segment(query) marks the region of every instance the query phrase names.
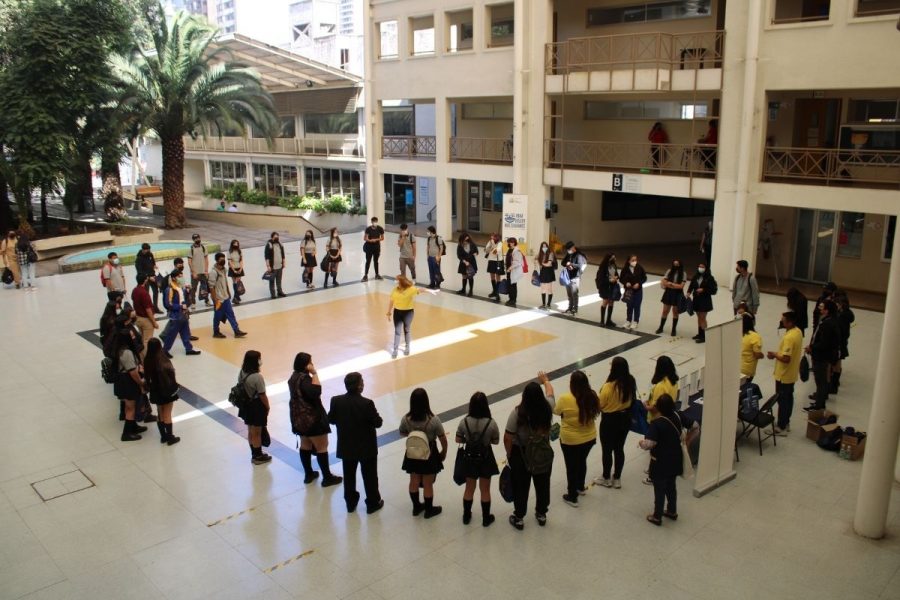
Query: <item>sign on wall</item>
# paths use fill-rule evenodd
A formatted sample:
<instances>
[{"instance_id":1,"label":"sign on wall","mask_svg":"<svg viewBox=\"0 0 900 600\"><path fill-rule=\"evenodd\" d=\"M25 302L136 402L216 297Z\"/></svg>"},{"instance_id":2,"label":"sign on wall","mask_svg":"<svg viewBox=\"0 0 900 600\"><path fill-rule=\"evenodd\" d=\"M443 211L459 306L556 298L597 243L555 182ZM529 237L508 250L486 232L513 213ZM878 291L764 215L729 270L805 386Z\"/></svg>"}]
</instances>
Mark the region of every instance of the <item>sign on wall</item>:
<instances>
[{"instance_id":1,"label":"sign on wall","mask_svg":"<svg viewBox=\"0 0 900 600\"><path fill-rule=\"evenodd\" d=\"M504 241L509 237L513 237L517 239L519 248L524 254L527 250L527 244L526 240L527 230L527 205L528 199L527 195L517 194L503 194L502 236Z\"/></svg>"},{"instance_id":2,"label":"sign on wall","mask_svg":"<svg viewBox=\"0 0 900 600\"><path fill-rule=\"evenodd\" d=\"M618 173L612 173L612 191L639 194L642 188L640 175L634 175Z\"/></svg>"}]
</instances>

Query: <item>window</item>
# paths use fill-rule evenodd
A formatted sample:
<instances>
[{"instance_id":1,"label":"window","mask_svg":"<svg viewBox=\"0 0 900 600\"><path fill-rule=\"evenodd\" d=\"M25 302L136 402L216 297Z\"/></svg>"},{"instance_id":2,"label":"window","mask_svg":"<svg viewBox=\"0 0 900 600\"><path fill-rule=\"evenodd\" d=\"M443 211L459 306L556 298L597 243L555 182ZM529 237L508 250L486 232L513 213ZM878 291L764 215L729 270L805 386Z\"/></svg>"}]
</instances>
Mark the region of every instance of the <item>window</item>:
<instances>
[{"instance_id":1,"label":"window","mask_svg":"<svg viewBox=\"0 0 900 600\"><path fill-rule=\"evenodd\" d=\"M865 214L854 212L840 212L840 226L838 239L837 256L847 258L861 258L862 250L863 235L865 223Z\"/></svg>"},{"instance_id":2,"label":"window","mask_svg":"<svg viewBox=\"0 0 900 600\"><path fill-rule=\"evenodd\" d=\"M299 194L298 171L295 166L264 164L257 164L253 163L253 188L264 191L270 196L277 197L287 197Z\"/></svg>"},{"instance_id":3,"label":"window","mask_svg":"<svg viewBox=\"0 0 900 600\"><path fill-rule=\"evenodd\" d=\"M414 134L414 130L413 107L402 107L404 108L384 109L383 114L383 135L388 136L409 136Z\"/></svg>"},{"instance_id":4,"label":"window","mask_svg":"<svg viewBox=\"0 0 900 600\"><path fill-rule=\"evenodd\" d=\"M708 17L711 15L711 0L678 0L674 1L634 4L627 6L621 6L613 8L594 8L588 9L586 27L593 27L626 23L641 23L646 22Z\"/></svg>"},{"instance_id":5,"label":"window","mask_svg":"<svg viewBox=\"0 0 900 600\"><path fill-rule=\"evenodd\" d=\"M603 192L602 219L605 221L695 217L713 216L714 203L710 201L676 197L657 196L642 194L632 194L620 192Z\"/></svg>"},{"instance_id":6,"label":"window","mask_svg":"<svg viewBox=\"0 0 900 600\"><path fill-rule=\"evenodd\" d=\"M489 41L488 47L500 47L513 45L514 41L514 5L512 3L487 6L488 16L487 23L488 27L487 38Z\"/></svg>"},{"instance_id":7,"label":"window","mask_svg":"<svg viewBox=\"0 0 900 600\"><path fill-rule=\"evenodd\" d=\"M471 9L455 12L449 12L445 14L445 21L447 25L445 36L447 40L447 52L454 53L465 50L471 50L473 47L473 39L474 35L473 26L473 11Z\"/></svg>"},{"instance_id":8,"label":"window","mask_svg":"<svg viewBox=\"0 0 900 600\"><path fill-rule=\"evenodd\" d=\"M462 118L471 120L478 119L508 120L513 118L513 104L510 102L499 102L495 103L467 103L462 105Z\"/></svg>"},{"instance_id":9,"label":"window","mask_svg":"<svg viewBox=\"0 0 900 600\"><path fill-rule=\"evenodd\" d=\"M380 39L380 51L379 58L397 58L399 54L398 21L387 21L378 24L378 35Z\"/></svg>"},{"instance_id":10,"label":"window","mask_svg":"<svg viewBox=\"0 0 900 600\"><path fill-rule=\"evenodd\" d=\"M228 189L238 183L246 183L246 165L243 163L219 161L210 161L211 181L211 186L214 188Z\"/></svg>"},{"instance_id":11,"label":"window","mask_svg":"<svg viewBox=\"0 0 900 600\"><path fill-rule=\"evenodd\" d=\"M409 19L410 29L412 36L412 55L416 56L423 55L434 54L435 50L434 19L431 15L426 17L414 18Z\"/></svg>"},{"instance_id":12,"label":"window","mask_svg":"<svg viewBox=\"0 0 900 600\"><path fill-rule=\"evenodd\" d=\"M885 230L882 254L882 259L886 261L892 260L892 254L897 220L897 216L889 216L885 218Z\"/></svg>"},{"instance_id":13,"label":"window","mask_svg":"<svg viewBox=\"0 0 900 600\"><path fill-rule=\"evenodd\" d=\"M772 19L773 24L795 23L800 22L823 21L828 21L830 14L830 0L776 0L775 5L775 13Z\"/></svg>"},{"instance_id":14,"label":"window","mask_svg":"<svg viewBox=\"0 0 900 600\"><path fill-rule=\"evenodd\" d=\"M855 123L874 123L897 122L900 118L900 100L888 98L889 99L853 99L849 101L848 116L848 121Z\"/></svg>"},{"instance_id":15,"label":"window","mask_svg":"<svg viewBox=\"0 0 900 600\"><path fill-rule=\"evenodd\" d=\"M706 119L710 116L708 103L702 101L698 102L678 101L586 101L584 110L585 120L621 119L676 120Z\"/></svg>"},{"instance_id":16,"label":"window","mask_svg":"<svg viewBox=\"0 0 900 600\"><path fill-rule=\"evenodd\" d=\"M356 113L337 113L333 114L313 114L305 115L304 120L304 129L307 134L354 134L358 132L358 119Z\"/></svg>"},{"instance_id":17,"label":"window","mask_svg":"<svg viewBox=\"0 0 900 600\"><path fill-rule=\"evenodd\" d=\"M362 201L361 194L361 173L355 170L322 168L318 167L306 167L304 171L305 179L305 195L328 197L335 195L349 196L355 205L360 205Z\"/></svg>"},{"instance_id":18,"label":"window","mask_svg":"<svg viewBox=\"0 0 900 600\"><path fill-rule=\"evenodd\" d=\"M296 130L295 123L295 118L291 116L279 118L279 125L274 138L294 138ZM251 129L251 137L256 138L263 138L266 136L259 129L254 126Z\"/></svg>"},{"instance_id":19,"label":"window","mask_svg":"<svg viewBox=\"0 0 900 600\"><path fill-rule=\"evenodd\" d=\"M900 0L857 0L856 16L860 17L867 16L873 16L900 13Z\"/></svg>"}]
</instances>

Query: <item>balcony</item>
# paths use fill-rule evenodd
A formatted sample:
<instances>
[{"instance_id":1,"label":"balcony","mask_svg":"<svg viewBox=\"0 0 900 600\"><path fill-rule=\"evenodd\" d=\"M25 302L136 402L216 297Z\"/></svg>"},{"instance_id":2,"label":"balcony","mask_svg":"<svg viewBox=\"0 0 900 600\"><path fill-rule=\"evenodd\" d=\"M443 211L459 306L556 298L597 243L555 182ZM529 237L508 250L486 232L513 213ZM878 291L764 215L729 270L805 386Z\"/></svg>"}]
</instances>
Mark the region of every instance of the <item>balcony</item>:
<instances>
[{"instance_id":1,"label":"balcony","mask_svg":"<svg viewBox=\"0 0 900 600\"><path fill-rule=\"evenodd\" d=\"M437 145L435 136L382 136L382 158L388 158L414 160L435 160Z\"/></svg>"},{"instance_id":2,"label":"balcony","mask_svg":"<svg viewBox=\"0 0 900 600\"><path fill-rule=\"evenodd\" d=\"M214 152L222 152L246 154L270 154L274 155L364 158L364 150L357 137L289 138L276 138L270 146L266 139L230 136L224 137L210 137L193 139L189 136L184 136L185 151Z\"/></svg>"},{"instance_id":3,"label":"balcony","mask_svg":"<svg viewBox=\"0 0 900 600\"><path fill-rule=\"evenodd\" d=\"M512 144L512 139L469 138L463 137L451 137L450 142L450 162L461 162L511 165L513 161Z\"/></svg>"},{"instance_id":4,"label":"balcony","mask_svg":"<svg viewBox=\"0 0 900 600\"><path fill-rule=\"evenodd\" d=\"M843 186L878 189L900 189L900 151L876 151L870 150L769 147L765 152L762 177L763 181L810 185Z\"/></svg>"},{"instance_id":5,"label":"balcony","mask_svg":"<svg viewBox=\"0 0 900 600\"><path fill-rule=\"evenodd\" d=\"M706 31L680 34L657 32L575 38L561 42L546 44L545 51L546 92L551 93L615 91L715 90L721 89L725 31Z\"/></svg>"},{"instance_id":6,"label":"balcony","mask_svg":"<svg viewBox=\"0 0 900 600\"><path fill-rule=\"evenodd\" d=\"M683 176L715 177L716 171L717 146L702 144L669 144L653 145L646 143L628 143L597 141L578 141L555 139L550 139L545 141L545 167L560 169L600 170Z\"/></svg>"}]
</instances>

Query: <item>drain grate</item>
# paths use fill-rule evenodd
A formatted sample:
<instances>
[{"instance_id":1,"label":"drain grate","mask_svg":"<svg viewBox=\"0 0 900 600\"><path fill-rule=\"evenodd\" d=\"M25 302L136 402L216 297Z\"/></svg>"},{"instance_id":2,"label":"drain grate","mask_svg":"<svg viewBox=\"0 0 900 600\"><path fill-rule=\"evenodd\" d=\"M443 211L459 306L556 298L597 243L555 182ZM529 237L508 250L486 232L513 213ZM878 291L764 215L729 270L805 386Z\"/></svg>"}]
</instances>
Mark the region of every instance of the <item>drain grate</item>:
<instances>
[{"instance_id":1,"label":"drain grate","mask_svg":"<svg viewBox=\"0 0 900 600\"><path fill-rule=\"evenodd\" d=\"M30 484L35 491L44 502L84 490L95 486L94 482L87 477L79 468L50 478L37 481Z\"/></svg>"}]
</instances>

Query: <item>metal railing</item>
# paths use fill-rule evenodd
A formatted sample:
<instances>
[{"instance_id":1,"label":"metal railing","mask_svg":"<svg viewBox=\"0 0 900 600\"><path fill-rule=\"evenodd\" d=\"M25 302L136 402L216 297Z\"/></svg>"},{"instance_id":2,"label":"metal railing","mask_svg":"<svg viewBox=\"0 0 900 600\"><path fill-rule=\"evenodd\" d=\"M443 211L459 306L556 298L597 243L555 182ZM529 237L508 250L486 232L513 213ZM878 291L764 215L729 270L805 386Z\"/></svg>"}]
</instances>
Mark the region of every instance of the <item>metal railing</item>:
<instances>
[{"instance_id":1,"label":"metal railing","mask_svg":"<svg viewBox=\"0 0 900 600\"><path fill-rule=\"evenodd\" d=\"M660 32L627 34L574 38L561 42L545 44L545 73L549 75L584 71L627 70L649 68L672 69L696 69L722 67L725 31L713 30L692 33L674 34Z\"/></svg>"},{"instance_id":2,"label":"metal railing","mask_svg":"<svg viewBox=\"0 0 900 600\"><path fill-rule=\"evenodd\" d=\"M785 181L813 185L855 185L872 188L900 188L900 151L875 151L867 150L770 147L765 150L762 176L764 181Z\"/></svg>"},{"instance_id":3,"label":"metal railing","mask_svg":"<svg viewBox=\"0 0 900 600\"><path fill-rule=\"evenodd\" d=\"M450 162L467 162L513 164L512 139L450 137Z\"/></svg>"},{"instance_id":4,"label":"metal railing","mask_svg":"<svg viewBox=\"0 0 900 600\"><path fill-rule=\"evenodd\" d=\"M412 159L423 158L434 160L436 156L436 136L383 136L382 141L382 158L395 158Z\"/></svg>"},{"instance_id":5,"label":"metal railing","mask_svg":"<svg viewBox=\"0 0 900 600\"><path fill-rule=\"evenodd\" d=\"M364 149L356 137L349 137L337 138L332 137L312 138L276 138L270 146L266 139L230 136L226 137L210 137L193 139L189 136L184 136L185 151L202 151L248 153L271 154L301 156L305 155L320 156L364 157Z\"/></svg>"},{"instance_id":6,"label":"metal railing","mask_svg":"<svg viewBox=\"0 0 900 600\"><path fill-rule=\"evenodd\" d=\"M656 174L667 174L710 177L716 174L717 146L705 144L667 144L629 143L593 141L577 141L557 139L547 139L545 143L545 152L544 161L545 167L584 170L615 170Z\"/></svg>"}]
</instances>

